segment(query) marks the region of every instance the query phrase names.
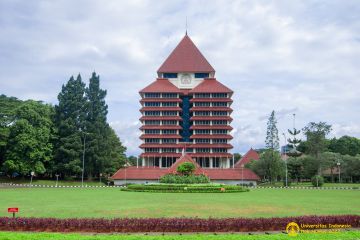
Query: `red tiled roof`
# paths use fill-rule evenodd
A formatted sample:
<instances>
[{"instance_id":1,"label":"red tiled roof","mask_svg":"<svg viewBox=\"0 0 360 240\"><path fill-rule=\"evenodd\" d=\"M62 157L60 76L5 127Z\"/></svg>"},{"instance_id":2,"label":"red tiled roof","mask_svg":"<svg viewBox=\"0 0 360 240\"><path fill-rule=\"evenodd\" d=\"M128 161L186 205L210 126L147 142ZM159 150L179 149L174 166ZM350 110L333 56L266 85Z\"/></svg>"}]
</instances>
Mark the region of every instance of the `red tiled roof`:
<instances>
[{"instance_id":1,"label":"red tiled roof","mask_svg":"<svg viewBox=\"0 0 360 240\"><path fill-rule=\"evenodd\" d=\"M233 102L233 100L229 98L193 98L189 100L191 101L189 102Z\"/></svg>"},{"instance_id":2,"label":"red tiled roof","mask_svg":"<svg viewBox=\"0 0 360 240\"><path fill-rule=\"evenodd\" d=\"M244 165L248 163L253 160L259 160L259 155L256 151L251 148L234 166L235 168L240 167L242 166L240 165Z\"/></svg>"},{"instance_id":3,"label":"red tiled roof","mask_svg":"<svg viewBox=\"0 0 360 240\"><path fill-rule=\"evenodd\" d=\"M225 111L232 112L233 110L232 108L228 107L194 107L190 108L191 113L192 112L195 111Z\"/></svg>"},{"instance_id":4,"label":"red tiled roof","mask_svg":"<svg viewBox=\"0 0 360 240\"><path fill-rule=\"evenodd\" d=\"M191 120L223 120L232 121L233 119L229 116L194 116L189 119Z\"/></svg>"},{"instance_id":5,"label":"red tiled roof","mask_svg":"<svg viewBox=\"0 0 360 240\"><path fill-rule=\"evenodd\" d=\"M194 164L195 165L195 169L194 174L203 174L204 171L203 170L198 164L197 162L192 159L190 155L186 154L184 155L183 155L178 159L176 161L168 170L168 173L176 173L177 171L177 167L181 164L186 162L190 162Z\"/></svg>"},{"instance_id":6,"label":"red tiled roof","mask_svg":"<svg viewBox=\"0 0 360 240\"><path fill-rule=\"evenodd\" d=\"M146 148L144 147L151 148L180 148L182 147L177 144L160 144L148 143L144 143L140 145L140 148Z\"/></svg>"},{"instance_id":7,"label":"red tiled roof","mask_svg":"<svg viewBox=\"0 0 360 240\"><path fill-rule=\"evenodd\" d=\"M191 93L233 93L233 91L221 83L219 82L214 78L209 78L205 79L198 85L189 92Z\"/></svg>"},{"instance_id":8,"label":"red tiled roof","mask_svg":"<svg viewBox=\"0 0 360 240\"><path fill-rule=\"evenodd\" d=\"M140 130L149 129L157 129L164 130L162 129L181 130L182 128L182 127L177 125L144 125L139 128Z\"/></svg>"},{"instance_id":9,"label":"red tiled roof","mask_svg":"<svg viewBox=\"0 0 360 240\"><path fill-rule=\"evenodd\" d=\"M178 107L142 107L140 110L140 112L149 111L182 111L182 108Z\"/></svg>"},{"instance_id":10,"label":"red tiled roof","mask_svg":"<svg viewBox=\"0 0 360 240\"><path fill-rule=\"evenodd\" d=\"M110 178L115 179L138 179L151 180L158 179L163 175L167 173L167 169L162 169L158 167L141 167L131 166L129 167L120 169Z\"/></svg>"},{"instance_id":11,"label":"red tiled roof","mask_svg":"<svg viewBox=\"0 0 360 240\"><path fill-rule=\"evenodd\" d=\"M140 139L144 139L148 138L146 139L153 138L175 138L179 139L183 138L179 135L177 134L171 135L173 134L142 134L140 137Z\"/></svg>"},{"instance_id":12,"label":"red tiled roof","mask_svg":"<svg viewBox=\"0 0 360 240\"><path fill-rule=\"evenodd\" d=\"M142 121L147 120L181 120L183 119L179 116L143 116L138 120Z\"/></svg>"},{"instance_id":13,"label":"red tiled roof","mask_svg":"<svg viewBox=\"0 0 360 240\"><path fill-rule=\"evenodd\" d=\"M226 148L230 149L234 147L230 144L212 144L197 143L187 146L190 148Z\"/></svg>"},{"instance_id":14,"label":"red tiled roof","mask_svg":"<svg viewBox=\"0 0 360 240\"><path fill-rule=\"evenodd\" d=\"M189 153L189 155L191 155L193 157L232 157L232 154L228 153Z\"/></svg>"},{"instance_id":15,"label":"red tiled roof","mask_svg":"<svg viewBox=\"0 0 360 240\"><path fill-rule=\"evenodd\" d=\"M167 79L159 78L158 79L143 89L139 92L140 94L143 93L181 93L180 89L178 88Z\"/></svg>"},{"instance_id":16,"label":"red tiled roof","mask_svg":"<svg viewBox=\"0 0 360 240\"><path fill-rule=\"evenodd\" d=\"M146 152L148 153L143 153L139 156L142 157L180 157L181 155L181 153L154 153Z\"/></svg>"},{"instance_id":17,"label":"red tiled roof","mask_svg":"<svg viewBox=\"0 0 360 240\"><path fill-rule=\"evenodd\" d=\"M187 72L215 72L214 68L212 67L202 54L189 37L186 34L184 37L160 67L157 72L159 73L174 72L172 73Z\"/></svg>"},{"instance_id":18,"label":"red tiled roof","mask_svg":"<svg viewBox=\"0 0 360 240\"><path fill-rule=\"evenodd\" d=\"M221 129L232 130L233 128L231 126L227 125L193 125L189 128L193 130L194 129Z\"/></svg>"},{"instance_id":19,"label":"red tiled roof","mask_svg":"<svg viewBox=\"0 0 360 240\"><path fill-rule=\"evenodd\" d=\"M211 139L231 139L234 138L230 135L226 134L218 134L214 135L206 134L194 134L189 137L192 139L206 138Z\"/></svg>"},{"instance_id":20,"label":"red tiled roof","mask_svg":"<svg viewBox=\"0 0 360 240\"><path fill-rule=\"evenodd\" d=\"M204 169L205 174L211 179L209 180L243 180L241 179L248 180L260 180L260 178L253 172L249 169L244 168L242 169L237 168L233 169L232 168L226 169L212 169L206 168L208 169Z\"/></svg>"},{"instance_id":21,"label":"red tiled roof","mask_svg":"<svg viewBox=\"0 0 360 240\"><path fill-rule=\"evenodd\" d=\"M182 102L182 100L178 98L142 98L140 101L140 103L149 102Z\"/></svg>"}]
</instances>

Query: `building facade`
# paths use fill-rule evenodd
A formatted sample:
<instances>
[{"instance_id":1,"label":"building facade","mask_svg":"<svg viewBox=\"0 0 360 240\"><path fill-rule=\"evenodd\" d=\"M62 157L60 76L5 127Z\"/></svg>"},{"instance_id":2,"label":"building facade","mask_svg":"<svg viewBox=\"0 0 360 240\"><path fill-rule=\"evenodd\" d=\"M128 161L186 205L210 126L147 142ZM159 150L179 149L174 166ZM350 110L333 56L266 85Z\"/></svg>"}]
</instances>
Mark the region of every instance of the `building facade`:
<instances>
[{"instance_id":1,"label":"building facade","mask_svg":"<svg viewBox=\"0 0 360 240\"><path fill-rule=\"evenodd\" d=\"M231 128L231 108L233 91L215 79L215 71L189 37L186 35L157 71L158 78L149 85L140 91L141 98L140 102L142 115L140 119L142 125L140 129L142 133L140 137L142 143L140 147L143 151L141 155L142 166L154 166L162 168L169 168L184 151L196 161L202 168L230 168L232 156L229 151L233 146L229 143L232 138L230 134Z\"/></svg>"}]
</instances>

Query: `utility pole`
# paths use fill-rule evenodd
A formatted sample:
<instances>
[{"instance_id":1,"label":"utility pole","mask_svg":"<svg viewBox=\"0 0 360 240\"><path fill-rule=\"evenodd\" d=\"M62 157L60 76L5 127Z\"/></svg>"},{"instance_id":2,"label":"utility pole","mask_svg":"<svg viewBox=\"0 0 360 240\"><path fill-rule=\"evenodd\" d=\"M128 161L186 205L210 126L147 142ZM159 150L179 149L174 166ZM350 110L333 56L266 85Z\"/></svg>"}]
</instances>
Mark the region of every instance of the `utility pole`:
<instances>
[{"instance_id":1,"label":"utility pole","mask_svg":"<svg viewBox=\"0 0 360 240\"><path fill-rule=\"evenodd\" d=\"M83 132L84 140L83 145L83 149L82 164L82 188L84 185L84 174L85 158L85 150L86 140L86 136L85 132Z\"/></svg>"},{"instance_id":2,"label":"utility pole","mask_svg":"<svg viewBox=\"0 0 360 240\"><path fill-rule=\"evenodd\" d=\"M288 176L287 161L287 145L286 136L284 132L283 134L285 143L284 150L285 166L285 170L286 174L285 179L285 186L288 187Z\"/></svg>"}]
</instances>

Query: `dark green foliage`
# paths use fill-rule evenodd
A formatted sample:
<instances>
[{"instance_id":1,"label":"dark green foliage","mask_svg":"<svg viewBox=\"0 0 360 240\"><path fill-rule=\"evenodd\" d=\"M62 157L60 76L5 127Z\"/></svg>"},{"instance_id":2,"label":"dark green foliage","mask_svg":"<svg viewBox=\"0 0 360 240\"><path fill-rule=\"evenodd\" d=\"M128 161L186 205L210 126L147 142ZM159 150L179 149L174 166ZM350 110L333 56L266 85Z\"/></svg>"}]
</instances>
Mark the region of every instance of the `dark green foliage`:
<instances>
[{"instance_id":1,"label":"dark green foliage","mask_svg":"<svg viewBox=\"0 0 360 240\"><path fill-rule=\"evenodd\" d=\"M149 184L145 185L141 184L135 184L131 185L128 185L127 188L123 188L122 190L125 191L148 192L167 192L180 193L178 192L187 193L218 193L245 192L249 191L249 189L234 185L211 184Z\"/></svg>"},{"instance_id":2,"label":"dark green foliage","mask_svg":"<svg viewBox=\"0 0 360 240\"><path fill-rule=\"evenodd\" d=\"M166 174L160 178L160 183L164 183L183 184L188 184L205 183L209 183L210 181L210 180L207 176L202 174L198 175L182 175L170 174Z\"/></svg>"},{"instance_id":3,"label":"dark green foliage","mask_svg":"<svg viewBox=\"0 0 360 240\"><path fill-rule=\"evenodd\" d=\"M181 164L177 167L177 172L180 174L187 176L192 174L193 173L195 169L195 165L193 163L189 162L185 162Z\"/></svg>"},{"instance_id":4,"label":"dark green foliage","mask_svg":"<svg viewBox=\"0 0 360 240\"><path fill-rule=\"evenodd\" d=\"M242 157L243 156L239 153L235 153L233 154L234 158L234 164L238 162Z\"/></svg>"},{"instance_id":5,"label":"dark green foliage","mask_svg":"<svg viewBox=\"0 0 360 240\"><path fill-rule=\"evenodd\" d=\"M252 170L265 181L274 181L280 177L284 176L284 171L285 167L284 162L281 160L279 152L269 149L260 155L260 159L257 161L252 161L248 164L245 166Z\"/></svg>"},{"instance_id":6,"label":"dark green foliage","mask_svg":"<svg viewBox=\"0 0 360 240\"><path fill-rule=\"evenodd\" d=\"M338 139L334 138L330 140L329 145L328 147L329 151L342 154L343 155L348 155L355 156L358 154L360 154L360 139L353 137L347 136L343 136Z\"/></svg>"},{"instance_id":7,"label":"dark green foliage","mask_svg":"<svg viewBox=\"0 0 360 240\"><path fill-rule=\"evenodd\" d=\"M279 148L279 141L277 125L277 121L275 115L275 111L272 111L267 123L267 130L265 144L266 142L266 147L267 149L278 150Z\"/></svg>"},{"instance_id":8,"label":"dark green foliage","mask_svg":"<svg viewBox=\"0 0 360 240\"><path fill-rule=\"evenodd\" d=\"M4 171L10 174L16 172L27 176L32 170L37 174L43 174L51 169L53 156L52 157L53 146L51 142L53 138L54 132L53 122L51 120L54 114L53 107L36 101L29 100L29 101L24 102L14 110L13 120L12 124L8 126L9 133L6 148L5 160L3 166Z\"/></svg>"},{"instance_id":9,"label":"dark green foliage","mask_svg":"<svg viewBox=\"0 0 360 240\"><path fill-rule=\"evenodd\" d=\"M316 187L321 187L324 183L324 178L322 176L316 175L312 177L311 180L313 186Z\"/></svg>"}]
</instances>

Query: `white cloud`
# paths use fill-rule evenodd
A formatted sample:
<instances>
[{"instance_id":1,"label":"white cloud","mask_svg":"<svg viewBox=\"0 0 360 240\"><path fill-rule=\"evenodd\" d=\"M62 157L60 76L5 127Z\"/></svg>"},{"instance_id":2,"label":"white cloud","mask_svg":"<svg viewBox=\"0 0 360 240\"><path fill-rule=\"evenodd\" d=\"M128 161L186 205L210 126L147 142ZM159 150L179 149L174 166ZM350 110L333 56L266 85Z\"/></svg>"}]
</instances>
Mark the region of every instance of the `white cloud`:
<instances>
[{"instance_id":1,"label":"white cloud","mask_svg":"<svg viewBox=\"0 0 360 240\"><path fill-rule=\"evenodd\" d=\"M32 2L0 1L0 88L2 93L24 99L32 98L54 103L62 85L72 75L81 74L86 81L94 69L100 75L102 87L108 90L109 120L127 147L129 154L139 154L138 127L135 123L140 116L138 91L156 78L156 70L184 35L186 15L188 19L188 33L217 71L217 78L235 91L233 108L234 150L243 152L252 146L260 147L264 144L267 117L273 109L278 113L279 133L284 132L292 126L292 112L296 112L298 129L312 121L326 121L334 126L333 135L339 136L343 134L358 136L360 113L357 109L360 102L359 89L360 64L358 60L360 53L360 4L356 1L277 1L273 2L255 1L224 1L217 0L181 1L126 1L38 1Z\"/></svg>"}]
</instances>

